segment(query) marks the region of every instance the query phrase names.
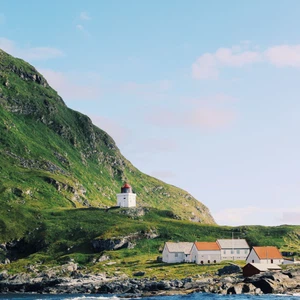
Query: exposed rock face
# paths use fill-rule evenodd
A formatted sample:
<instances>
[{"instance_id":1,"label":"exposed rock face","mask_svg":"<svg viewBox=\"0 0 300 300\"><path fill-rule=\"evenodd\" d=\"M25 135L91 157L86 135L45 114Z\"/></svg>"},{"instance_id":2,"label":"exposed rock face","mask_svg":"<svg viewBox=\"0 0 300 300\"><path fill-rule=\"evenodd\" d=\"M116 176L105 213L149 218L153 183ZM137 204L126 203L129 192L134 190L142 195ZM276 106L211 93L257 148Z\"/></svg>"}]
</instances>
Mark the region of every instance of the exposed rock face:
<instances>
[{"instance_id":1,"label":"exposed rock face","mask_svg":"<svg viewBox=\"0 0 300 300\"><path fill-rule=\"evenodd\" d=\"M92 243L93 249L97 252L101 252L107 250L116 250L124 248L133 249L135 246L135 242L140 239L145 238L149 239L153 239L159 236L156 232L155 230L148 230L150 231L133 233L130 235L122 237L116 237L108 239L96 239L92 241Z\"/></svg>"},{"instance_id":2,"label":"exposed rock face","mask_svg":"<svg viewBox=\"0 0 300 300\"><path fill-rule=\"evenodd\" d=\"M228 274L241 273L242 271L242 270L238 265L234 265L232 264L233 265L223 267L223 268L218 270L218 275L220 276Z\"/></svg>"},{"instance_id":3,"label":"exposed rock face","mask_svg":"<svg viewBox=\"0 0 300 300\"><path fill-rule=\"evenodd\" d=\"M288 275L280 273L272 273L266 274L245 280L240 276L232 277L211 277L191 278L168 280L158 280L146 278L139 279L135 278L130 279L125 275L121 274L115 277L106 277L106 274L90 275L84 274L79 271L76 264L71 262L61 267L66 277L61 277L57 273L50 270L49 272L28 274L20 274L16 276L9 275L4 271L0 273L0 292L27 292L50 293L96 293L131 294L135 296L145 296L159 294L170 294L199 292L203 292L223 294L251 294L255 295L265 293L295 293L300 292L300 288L299 273L291 271ZM132 274L137 277L142 277L147 274L142 271ZM32 270L35 272L33 266Z\"/></svg>"},{"instance_id":4,"label":"exposed rock face","mask_svg":"<svg viewBox=\"0 0 300 300\"><path fill-rule=\"evenodd\" d=\"M104 239L100 239L94 240L92 241L92 245L95 251L100 252L107 250L118 250L123 248L127 248L131 249L134 248L134 244L129 241L129 238L125 237L124 238Z\"/></svg>"}]
</instances>

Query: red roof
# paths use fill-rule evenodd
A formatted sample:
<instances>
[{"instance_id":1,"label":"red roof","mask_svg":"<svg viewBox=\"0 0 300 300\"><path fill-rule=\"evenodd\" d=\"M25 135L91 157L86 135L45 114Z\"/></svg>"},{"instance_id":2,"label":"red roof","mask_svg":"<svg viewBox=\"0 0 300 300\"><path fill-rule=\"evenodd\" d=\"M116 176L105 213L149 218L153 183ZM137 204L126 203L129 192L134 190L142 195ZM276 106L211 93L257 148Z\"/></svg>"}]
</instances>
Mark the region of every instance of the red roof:
<instances>
[{"instance_id":1,"label":"red roof","mask_svg":"<svg viewBox=\"0 0 300 300\"><path fill-rule=\"evenodd\" d=\"M197 250L203 250L201 251L210 250L220 250L220 249L219 245L215 242L195 242L195 247L196 245Z\"/></svg>"},{"instance_id":2,"label":"red roof","mask_svg":"<svg viewBox=\"0 0 300 300\"><path fill-rule=\"evenodd\" d=\"M131 186L127 183L126 182L123 186L123 188L131 188Z\"/></svg>"},{"instance_id":3,"label":"red roof","mask_svg":"<svg viewBox=\"0 0 300 300\"><path fill-rule=\"evenodd\" d=\"M278 249L277 248L277 247L272 246L269 246L265 247L253 247L253 249L256 253L260 260L261 259L283 259L282 255Z\"/></svg>"}]
</instances>

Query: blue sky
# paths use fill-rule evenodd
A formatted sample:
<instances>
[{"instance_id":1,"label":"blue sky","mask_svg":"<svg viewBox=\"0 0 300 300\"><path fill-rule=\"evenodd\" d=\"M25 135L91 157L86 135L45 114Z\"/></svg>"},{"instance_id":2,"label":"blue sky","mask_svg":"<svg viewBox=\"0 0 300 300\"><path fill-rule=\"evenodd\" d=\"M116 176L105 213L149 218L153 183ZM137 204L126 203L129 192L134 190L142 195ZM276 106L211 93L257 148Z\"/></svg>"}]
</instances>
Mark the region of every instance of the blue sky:
<instances>
[{"instance_id":1,"label":"blue sky","mask_svg":"<svg viewBox=\"0 0 300 300\"><path fill-rule=\"evenodd\" d=\"M94 123L112 135L124 155L142 171L186 190L209 207L217 223L230 225L251 224L277 225L282 224L300 224L300 142L298 135L300 124L300 49L299 18L300 2L296 0L232 1L186 1L166 0L140 1L136 0L120 1L22 1L12 0L1 3L0 12L0 48L33 64L64 99L67 105L90 116Z\"/></svg>"}]
</instances>

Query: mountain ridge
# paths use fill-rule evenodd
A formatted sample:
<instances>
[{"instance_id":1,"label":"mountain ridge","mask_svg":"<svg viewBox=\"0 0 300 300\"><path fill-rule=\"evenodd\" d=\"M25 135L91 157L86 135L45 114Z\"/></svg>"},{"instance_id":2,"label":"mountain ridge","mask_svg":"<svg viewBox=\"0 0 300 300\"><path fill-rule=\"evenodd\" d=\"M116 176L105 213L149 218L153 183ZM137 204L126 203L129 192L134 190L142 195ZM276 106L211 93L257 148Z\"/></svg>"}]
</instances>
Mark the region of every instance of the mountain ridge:
<instances>
[{"instance_id":1,"label":"mountain ridge","mask_svg":"<svg viewBox=\"0 0 300 300\"><path fill-rule=\"evenodd\" d=\"M0 198L3 204L1 213L5 216L10 211L15 209L23 215L22 211L37 210L41 209L94 207L103 208L116 204L115 195L124 181L129 181L137 194L137 201L139 206L145 206L168 210L173 218L193 221L205 224L216 224L207 207L197 200L187 192L176 187L165 183L141 172L132 165L121 153L113 139L104 131L94 125L89 117L67 107L57 92L50 87L46 79L32 66L23 60L14 58L0 49L0 145L1 161ZM3 228L11 228L8 215L4 220Z\"/></svg>"}]
</instances>

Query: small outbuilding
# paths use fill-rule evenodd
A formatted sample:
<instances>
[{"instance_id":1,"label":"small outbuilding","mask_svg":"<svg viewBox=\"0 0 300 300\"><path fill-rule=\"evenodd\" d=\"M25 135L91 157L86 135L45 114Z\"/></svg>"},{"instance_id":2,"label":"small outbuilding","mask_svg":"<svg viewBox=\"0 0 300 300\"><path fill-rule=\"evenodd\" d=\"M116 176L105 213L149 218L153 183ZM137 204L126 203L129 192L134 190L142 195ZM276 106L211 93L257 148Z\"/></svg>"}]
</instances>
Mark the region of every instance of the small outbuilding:
<instances>
[{"instance_id":1,"label":"small outbuilding","mask_svg":"<svg viewBox=\"0 0 300 300\"><path fill-rule=\"evenodd\" d=\"M246 260L247 263L251 263L272 264L282 264L283 262L283 257L277 247L271 246L268 246L264 247L253 247L248 256Z\"/></svg>"},{"instance_id":2,"label":"small outbuilding","mask_svg":"<svg viewBox=\"0 0 300 300\"><path fill-rule=\"evenodd\" d=\"M191 260L191 256L190 256L193 243L187 242L166 242L162 253L162 261L168 263L175 263L190 262Z\"/></svg>"},{"instance_id":3,"label":"small outbuilding","mask_svg":"<svg viewBox=\"0 0 300 300\"><path fill-rule=\"evenodd\" d=\"M272 271L280 271L281 269L282 268L275 264L257 263L249 263L243 267L243 276L246 277L251 277L251 276L265 272Z\"/></svg>"}]
</instances>

